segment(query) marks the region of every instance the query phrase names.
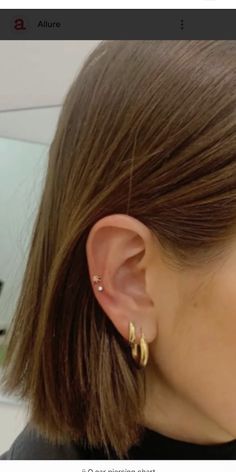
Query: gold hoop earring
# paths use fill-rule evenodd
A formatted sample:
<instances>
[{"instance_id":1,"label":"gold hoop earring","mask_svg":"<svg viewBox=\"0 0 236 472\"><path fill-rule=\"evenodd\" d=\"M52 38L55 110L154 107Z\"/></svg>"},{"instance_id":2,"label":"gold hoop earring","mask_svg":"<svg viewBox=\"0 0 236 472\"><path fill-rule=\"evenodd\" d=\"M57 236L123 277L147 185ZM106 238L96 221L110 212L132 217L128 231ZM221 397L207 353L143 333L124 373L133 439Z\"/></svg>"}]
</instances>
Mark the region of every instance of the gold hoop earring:
<instances>
[{"instance_id":1,"label":"gold hoop earring","mask_svg":"<svg viewBox=\"0 0 236 472\"><path fill-rule=\"evenodd\" d=\"M143 333L140 340L140 364L143 368L144 367L147 365L149 355L149 351L148 344L144 338L144 337Z\"/></svg>"},{"instance_id":2,"label":"gold hoop earring","mask_svg":"<svg viewBox=\"0 0 236 472\"><path fill-rule=\"evenodd\" d=\"M135 327L133 323L131 321L129 324L129 342L131 346L131 353L133 358L137 364L138 366L139 362L138 347L138 343L134 340L136 340Z\"/></svg>"},{"instance_id":3,"label":"gold hoop earring","mask_svg":"<svg viewBox=\"0 0 236 472\"><path fill-rule=\"evenodd\" d=\"M146 366L148 361L149 353L148 345L144 337L143 332L140 339L140 344L139 344L135 341L136 337L135 332L135 327L134 325L131 321L129 324L129 342L131 345L131 352L132 356L136 363L138 368L141 368Z\"/></svg>"}]
</instances>

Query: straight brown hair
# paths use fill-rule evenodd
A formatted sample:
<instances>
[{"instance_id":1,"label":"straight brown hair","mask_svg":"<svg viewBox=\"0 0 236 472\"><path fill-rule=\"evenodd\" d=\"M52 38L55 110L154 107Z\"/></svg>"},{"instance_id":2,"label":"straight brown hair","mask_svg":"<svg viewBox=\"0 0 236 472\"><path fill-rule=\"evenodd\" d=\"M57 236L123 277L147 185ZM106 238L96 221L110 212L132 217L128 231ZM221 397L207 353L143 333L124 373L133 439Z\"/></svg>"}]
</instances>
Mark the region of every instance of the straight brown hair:
<instances>
[{"instance_id":1,"label":"straight brown hair","mask_svg":"<svg viewBox=\"0 0 236 472\"><path fill-rule=\"evenodd\" d=\"M149 228L162 245L168 261L179 269L202 266L221 256L236 233L236 41L122 41L102 41L88 57L66 95L54 138L51 142L45 184L33 230L27 263L17 307L9 329L9 337L4 365L3 389L5 393L13 393L26 401L29 407L31 424L50 441L57 444L80 441L91 447L102 447L108 453L112 448L120 459L127 457L128 449L142 437L142 415L145 399L145 370L136 369L127 342L117 331L94 297L88 270L85 247L90 228L101 218L112 213L125 213L137 218Z\"/></svg>"}]
</instances>

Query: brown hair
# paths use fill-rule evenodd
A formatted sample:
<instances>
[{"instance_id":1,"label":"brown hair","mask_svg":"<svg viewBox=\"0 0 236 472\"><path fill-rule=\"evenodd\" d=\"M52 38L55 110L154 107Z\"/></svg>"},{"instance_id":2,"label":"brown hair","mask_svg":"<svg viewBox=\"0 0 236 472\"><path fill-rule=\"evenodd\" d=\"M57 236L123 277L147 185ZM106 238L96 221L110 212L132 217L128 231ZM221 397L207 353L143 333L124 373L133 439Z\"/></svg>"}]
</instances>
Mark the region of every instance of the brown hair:
<instances>
[{"instance_id":1,"label":"brown hair","mask_svg":"<svg viewBox=\"0 0 236 472\"><path fill-rule=\"evenodd\" d=\"M46 180L35 224L21 291L11 327L5 362L4 392L17 394L30 405L31 421L44 436L53 442L83 441L94 447L113 448L119 458L125 458L129 447L142 436L142 414L145 398L144 370L135 369L127 341L119 334L94 297L88 270L85 247L89 231L97 220L112 213L126 213L142 221L160 241L171 263L177 264L179 268L207 263L220 255L235 234L236 212L236 41L102 41L86 60L78 76L71 86L65 99L54 138L50 147Z\"/></svg>"}]
</instances>

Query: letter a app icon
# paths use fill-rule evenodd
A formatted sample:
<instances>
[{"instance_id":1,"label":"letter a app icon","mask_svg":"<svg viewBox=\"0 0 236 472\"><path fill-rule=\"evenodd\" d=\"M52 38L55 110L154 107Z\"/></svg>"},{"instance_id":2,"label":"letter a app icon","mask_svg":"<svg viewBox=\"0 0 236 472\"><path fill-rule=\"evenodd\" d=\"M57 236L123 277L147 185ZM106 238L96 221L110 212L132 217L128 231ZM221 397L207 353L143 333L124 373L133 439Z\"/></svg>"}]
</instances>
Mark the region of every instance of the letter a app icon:
<instances>
[{"instance_id":1,"label":"letter a app icon","mask_svg":"<svg viewBox=\"0 0 236 472\"><path fill-rule=\"evenodd\" d=\"M16 18L14 21L14 28L16 31L20 31L28 29L26 27L26 25L25 20L22 18Z\"/></svg>"}]
</instances>

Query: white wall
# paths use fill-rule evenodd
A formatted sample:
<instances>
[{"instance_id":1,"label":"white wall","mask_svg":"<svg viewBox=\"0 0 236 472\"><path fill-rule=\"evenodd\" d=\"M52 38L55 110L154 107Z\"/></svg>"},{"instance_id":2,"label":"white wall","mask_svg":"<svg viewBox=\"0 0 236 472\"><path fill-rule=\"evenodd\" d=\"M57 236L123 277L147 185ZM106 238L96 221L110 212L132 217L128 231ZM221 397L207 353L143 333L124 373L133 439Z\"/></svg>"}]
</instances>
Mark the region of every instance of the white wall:
<instances>
[{"instance_id":1,"label":"white wall","mask_svg":"<svg viewBox=\"0 0 236 472\"><path fill-rule=\"evenodd\" d=\"M24 40L0 40L0 47L1 68L0 83L0 111L7 110L17 110L25 108L34 108L44 106L61 106L69 85L78 73L85 59L89 53L101 41L93 40L59 40L32 41ZM0 134L2 136L1 129Z\"/></svg>"},{"instance_id":2,"label":"white wall","mask_svg":"<svg viewBox=\"0 0 236 472\"><path fill-rule=\"evenodd\" d=\"M4 137L11 139L23 140L28 142L39 143L49 145L55 133L57 123L62 106L52 106L50 107L45 107L12 111L0 112L0 137Z\"/></svg>"}]
</instances>

